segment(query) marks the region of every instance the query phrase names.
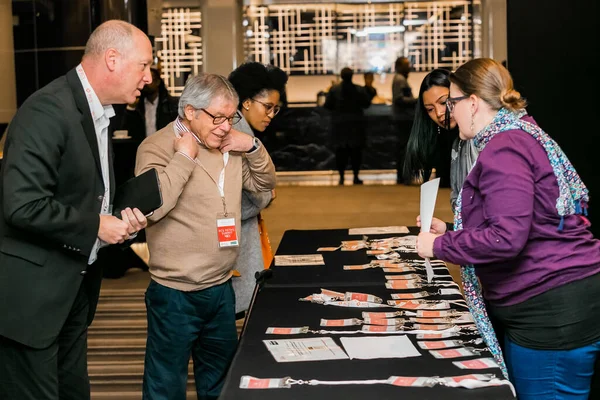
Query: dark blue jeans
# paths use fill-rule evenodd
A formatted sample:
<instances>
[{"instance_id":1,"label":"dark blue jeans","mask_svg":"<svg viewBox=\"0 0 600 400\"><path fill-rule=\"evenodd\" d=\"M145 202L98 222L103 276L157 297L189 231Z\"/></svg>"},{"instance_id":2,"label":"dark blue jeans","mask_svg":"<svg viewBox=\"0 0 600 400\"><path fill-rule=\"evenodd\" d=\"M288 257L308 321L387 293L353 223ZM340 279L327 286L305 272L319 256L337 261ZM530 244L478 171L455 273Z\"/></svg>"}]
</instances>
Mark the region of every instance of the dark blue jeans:
<instances>
[{"instance_id":1,"label":"dark blue jeans","mask_svg":"<svg viewBox=\"0 0 600 400\"><path fill-rule=\"evenodd\" d=\"M511 382L514 384L519 400L587 400L589 395L591 383L594 372L594 364L600 353L600 342L572 350L536 350L523 347L516 344L506 337L505 342L504 353Z\"/></svg>"},{"instance_id":2,"label":"dark blue jeans","mask_svg":"<svg viewBox=\"0 0 600 400\"><path fill-rule=\"evenodd\" d=\"M199 400L216 399L219 395L223 385L226 372L235 352L237 344L237 333L235 321L235 298L231 281L199 291L185 292L165 287L152 280L146 292L146 301L148 328L143 385L143 400L185 400L188 375L188 366L191 353L193 361L197 395Z\"/></svg>"}]
</instances>

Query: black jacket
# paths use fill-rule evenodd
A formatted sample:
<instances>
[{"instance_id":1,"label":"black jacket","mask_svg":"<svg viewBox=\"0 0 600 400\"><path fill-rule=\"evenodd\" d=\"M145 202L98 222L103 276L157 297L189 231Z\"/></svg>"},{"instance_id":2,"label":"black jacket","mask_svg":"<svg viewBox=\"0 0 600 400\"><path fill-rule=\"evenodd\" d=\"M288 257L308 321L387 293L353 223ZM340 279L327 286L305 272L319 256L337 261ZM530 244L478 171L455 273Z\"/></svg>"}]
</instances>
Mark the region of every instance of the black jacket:
<instances>
[{"instance_id":1,"label":"black jacket","mask_svg":"<svg viewBox=\"0 0 600 400\"><path fill-rule=\"evenodd\" d=\"M97 237L104 185L102 177L96 136L89 108L82 86L74 69L30 96L19 109L9 126L1 174L0 191L0 335L34 348L45 348L54 341L63 325L82 283L89 300L88 325L92 321L98 300L101 281L101 271L93 266L88 266L88 258ZM110 166L111 202L113 197L114 173ZM109 145L109 159L113 157Z\"/></svg>"},{"instance_id":2,"label":"black jacket","mask_svg":"<svg viewBox=\"0 0 600 400\"><path fill-rule=\"evenodd\" d=\"M335 147L340 147L361 148L365 146L366 139L364 110L370 106L371 102L371 98L367 93L364 88L349 82L343 82L332 87L327 95L324 107L331 111L331 127L334 144Z\"/></svg>"},{"instance_id":3,"label":"black jacket","mask_svg":"<svg viewBox=\"0 0 600 400\"><path fill-rule=\"evenodd\" d=\"M145 112L145 98L143 94L140 97L135 110L130 110L126 109L124 113L122 123L120 129L128 130L129 134L136 142L141 143L146 137ZM156 112L156 131L160 130L173 121L174 121L178 114L178 100L169 95L167 88L162 83L159 87L158 104Z\"/></svg>"}]
</instances>

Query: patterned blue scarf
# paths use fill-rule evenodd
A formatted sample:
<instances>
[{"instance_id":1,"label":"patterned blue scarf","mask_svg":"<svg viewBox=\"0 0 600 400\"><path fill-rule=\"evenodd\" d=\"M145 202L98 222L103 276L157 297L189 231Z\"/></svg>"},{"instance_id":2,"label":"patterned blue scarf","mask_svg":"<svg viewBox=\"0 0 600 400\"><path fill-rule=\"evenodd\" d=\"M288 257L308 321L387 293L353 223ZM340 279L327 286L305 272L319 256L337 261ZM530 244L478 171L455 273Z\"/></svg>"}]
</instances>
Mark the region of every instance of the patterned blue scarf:
<instances>
[{"instance_id":1,"label":"patterned blue scarf","mask_svg":"<svg viewBox=\"0 0 600 400\"><path fill-rule=\"evenodd\" d=\"M539 142L545 150L557 180L559 189L559 196L556 201L557 212L561 219L558 229L563 230L564 216L575 214L587 213L587 204L589 200L588 191L570 162L558 144L536 125L520 119L527 113L523 110L518 113L513 113L505 109L500 109L491 123L478 133L473 140L480 153L495 135L506 130L521 130L527 132ZM494 358L499 365L504 375L508 380L508 374L501 350L487 313L482 295L482 290L473 265L463 265L461 269L461 276L466 300L478 328ZM462 188L459 194L455 210L454 225L455 230L463 230L462 211Z\"/></svg>"}]
</instances>

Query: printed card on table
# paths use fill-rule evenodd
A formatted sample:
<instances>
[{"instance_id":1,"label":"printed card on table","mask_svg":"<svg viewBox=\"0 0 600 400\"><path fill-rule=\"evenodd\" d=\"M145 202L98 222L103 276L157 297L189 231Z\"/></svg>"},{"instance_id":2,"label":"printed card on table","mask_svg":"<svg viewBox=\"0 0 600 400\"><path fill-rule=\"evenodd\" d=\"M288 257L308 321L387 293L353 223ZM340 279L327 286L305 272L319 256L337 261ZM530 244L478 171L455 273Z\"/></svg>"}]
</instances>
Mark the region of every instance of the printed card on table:
<instances>
[{"instance_id":1,"label":"printed card on table","mask_svg":"<svg viewBox=\"0 0 600 400\"><path fill-rule=\"evenodd\" d=\"M362 235L383 234L406 234L410 232L406 226L387 226L385 227L375 227L353 228L349 229L348 235Z\"/></svg>"},{"instance_id":2,"label":"printed card on table","mask_svg":"<svg viewBox=\"0 0 600 400\"><path fill-rule=\"evenodd\" d=\"M404 358L421 356L420 352L415 347L407 336L401 335L402 336L352 337L341 337L340 339L350 359L366 359L389 358Z\"/></svg>"},{"instance_id":3,"label":"printed card on table","mask_svg":"<svg viewBox=\"0 0 600 400\"><path fill-rule=\"evenodd\" d=\"M306 255L275 255L275 266L307 266L325 265L325 263L322 254L308 254Z\"/></svg>"},{"instance_id":4,"label":"printed card on table","mask_svg":"<svg viewBox=\"0 0 600 400\"><path fill-rule=\"evenodd\" d=\"M318 338L293 339L285 340L263 340L267 348L271 353L277 362L289 362L312 361L342 359L347 359L348 357L344 351L329 337L322 337Z\"/></svg>"}]
</instances>

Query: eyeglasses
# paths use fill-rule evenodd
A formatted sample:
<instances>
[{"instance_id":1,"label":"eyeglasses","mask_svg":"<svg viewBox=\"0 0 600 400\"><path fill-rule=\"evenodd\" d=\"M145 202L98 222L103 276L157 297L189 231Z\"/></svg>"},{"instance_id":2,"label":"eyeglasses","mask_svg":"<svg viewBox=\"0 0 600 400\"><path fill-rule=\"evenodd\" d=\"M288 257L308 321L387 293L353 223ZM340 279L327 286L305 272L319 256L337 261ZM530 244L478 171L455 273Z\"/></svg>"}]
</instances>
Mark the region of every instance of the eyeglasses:
<instances>
[{"instance_id":1,"label":"eyeglasses","mask_svg":"<svg viewBox=\"0 0 600 400\"><path fill-rule=\"evenodd\" d=\"M241 120L242 116L236 111L236 112L233 116L229 117L221 116L216 116L212 114L205 109L204 108L200 108L200 110L207 114L209 116L213 118L213 124L215 125L219 125L226 121L228 121L230 125L234 125L236 124Z\"/></svg>"},{"instance_id":2,"label":"eyeglasses","mask_svg":"<svg viewBox=\"0 0 600 400\"><path fill-rule=\"evenodd\" d=\"M452 113L455 107L456 103L465 99L469 98L471 96L466 95L465 96L455 97L456 98L448 97L446 101L446 106L449 112Z\"/></svg>"},{"instance_id":3,"label":"eyeglasses","mask_svg":"<svg viewBox=\"0 0 600 400\"><path fill-rule=\"evenodd\" d=\"M277 115L279 112L281 108L279 105L275 105L270 103L265 103L255 99L252 98L249 100L259 103L264 106L267 115L273 113L273 116Z\"/></svg>"}]
</instances>

